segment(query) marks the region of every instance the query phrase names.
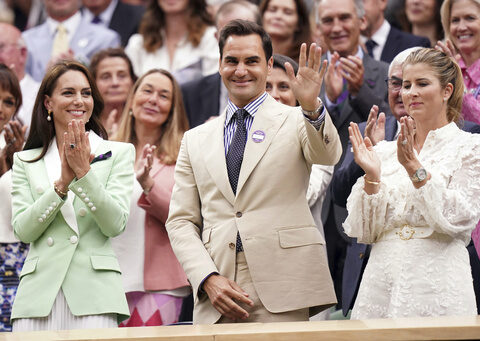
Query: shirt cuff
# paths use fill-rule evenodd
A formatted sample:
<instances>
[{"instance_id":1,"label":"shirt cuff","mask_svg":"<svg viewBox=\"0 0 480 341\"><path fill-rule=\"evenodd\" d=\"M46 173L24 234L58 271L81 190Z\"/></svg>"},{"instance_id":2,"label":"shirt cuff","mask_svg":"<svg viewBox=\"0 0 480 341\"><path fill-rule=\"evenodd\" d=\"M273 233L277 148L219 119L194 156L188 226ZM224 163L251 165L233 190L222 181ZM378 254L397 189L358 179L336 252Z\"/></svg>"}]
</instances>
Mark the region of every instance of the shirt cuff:
<instances>
[{"instance_id":1,"label":"shirt cuff","mask_svg":"<svg viewBox=\"0 0 480 341\"><path fill-rule=\"evenodd\" d=\"M203 289L203 285L204 283L210 276L215 275L219 275L219 273L217 272L213 272L209 274L201 281L201 282L198 289L198 294L203 294L206 292Z\"/></svg>"},{"instance_id":2,"label":"shirt cuff","mask_svg":"<svg viewBox=\"0 0 480 341\"><path fill-rule=\"evenodd\" d=\"M313 120L308 117L309 116L304 115L304 116L311 125L318 131L320 130L321 126L323 123L325 118L325 114L326 110L325 105L323 105L322 111L316 120Z\"/></svg>"}]
</instances>

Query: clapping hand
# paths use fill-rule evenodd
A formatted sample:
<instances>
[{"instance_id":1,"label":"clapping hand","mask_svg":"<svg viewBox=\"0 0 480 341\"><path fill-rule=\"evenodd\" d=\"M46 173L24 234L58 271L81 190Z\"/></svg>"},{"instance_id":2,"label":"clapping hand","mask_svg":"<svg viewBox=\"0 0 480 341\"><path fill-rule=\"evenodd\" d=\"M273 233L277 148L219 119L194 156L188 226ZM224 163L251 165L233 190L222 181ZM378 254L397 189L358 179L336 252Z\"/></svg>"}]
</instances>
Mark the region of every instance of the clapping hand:
<instances>
[{"instance_id":1,"label":"clapping hand","mask_svg":"<svg viewBox=\"0 0 480 341\"><path fill-rule=\"evenodd\" d=\"M415 131L414 122L411 117L403 117L400 119L401 129L397 141L397 157L400 164L410 173L408 174L412 173L421 166L416 156L414 151L415 145Z\"/></svg>"},{"instance_id":2,"label":"clapping hand","mask_svg":"<svg viewBox=\"0 0 480 341\"><path fill-rule=\"evenodd\" d=\"M383 112L378 115L379 108L374 104L371 109L368 117L366 126L365 131L365 136L369 138L373 146L374 146L379 142L385 139L385 126L386 118Z\"/></svg>"},{"instance_id":3,"label":"clapping hand","mask_svg":"<svg viewBox=\"0 0 480 341\"><path fill-rule=\"evenodd\" d=\"M26 125L22 126L19 121L11 121L4 126L4 134L6 145L1 151L0 156L0 161L1 175L7 171L12 167L13 163L13 154L18 151L22 150L24 143L25 139L25 135L27 127Z\"/></svg>"},{"instance_id":4,"label":"clapping hand","mask_svg":"<svg viewBox=\"0 0 480 341\"><path fill-rule=\"evenodd\" d=\"M437 41L437 45L436 43L435 48L436 49L443 52L448 56L455 59L457 62L461 59L461 55L456 51L456 49L450 39L446 39L445 44L441 41Z\"/></svg>"},{"instance_id":5,"label":"clapping hand","mask_svg":"<svg viewBox=\"0 0 480 341\"><path fill-rule=\"evenodd\" d=\"M331 102L335 103L341 94L343 90L343 81L342 70L341 66L338 62L340 58L338 52L335 52L331 55L330 64L326 73L325 78L325 91L326 95Z\"/></svg>"},{"instance_id":6,"label":"clapping hand","mask_svg":"<svg viewBox=\"0 0 480 341\"><path fill-rule=\"evenodd\" d=\"M363 138L358 127L356 123L351 122L349 129L349 138L352 146L354 157L355 162L363 169L365 173L365 177L370 181L379 182L381 173L381 162L373 148L373 145L369 137Z\"/></svg>"},{"instance_id":7,"label":"clapping hand","mask_svg":"<svg viewBox=\"0 0 480 341\"><path fill-rule=\"evenodd\" d=\"M360 89L363 84L364 72L363 60L356 56L348 56L347 58L343 57L340 58L340 72L343 77L347 82L347 88L350 96L355 96L359 94Z\"/></svg>"},{"instance_id":8,"label":"clapping hand","mask_svg":"<svg viewBox=\"0 0 480 341\"><path fill-rule=\"evenodd\" d=\"M296 99L298 100L302 108L307 111L315 111L320 105L318 98L321 88L323 82L323 78L327 69L327 63L326 59L322 64L321 58L322 54L322 49L313 42L310 46L307 63L307 47L305 43L303 43L300 50L299 67L296 77L293 68L289 62L285 63L286 71L292 86L292 90Z\"/></svg>"},{"instance_id":9,"label":"clapping hand","mask_svg":"<svg viewBox=\"0 0 480 341\"><path fill-rule=\"evenodd\" d=\"M153 187L154 181L152 177L150 176L150 172L152 168L153 162L153 157L156 147L155 145L146 144L143 148L141 158L137 161L136 168L136 176L137 180L141 186L144 190L149 191Z\"/></svg>"}]
</instances>

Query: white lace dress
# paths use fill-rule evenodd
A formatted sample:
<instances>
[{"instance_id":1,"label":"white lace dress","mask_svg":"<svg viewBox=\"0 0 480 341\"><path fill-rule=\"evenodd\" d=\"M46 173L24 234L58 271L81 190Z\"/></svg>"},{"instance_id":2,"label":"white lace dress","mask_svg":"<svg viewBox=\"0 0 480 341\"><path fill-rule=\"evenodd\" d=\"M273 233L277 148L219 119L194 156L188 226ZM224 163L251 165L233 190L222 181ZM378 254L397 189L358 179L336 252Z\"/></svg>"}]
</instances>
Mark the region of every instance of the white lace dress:
<instances>
[{"instance_id":1,"label":"white lace dress","mask_svg":"<svg viewBox=\"0 0 480 341\"><path fill-rule=\"evenodd\" d=\"M352 314L352 319L387 318L452 315L477 315L469 257L466 247L470 239L471 233L480 217L480 135L463 132L453 122L441 128L430 132L420 153L417 158L426 170L433 176L422 188L415 189L405 170L398 161L396 151L396 142L381 142L375 148L382 162L380 191L376 194L368 195L363 191L364 182L363 177L358 179L347 202L348 216L344 224L345 233L363 243L374 243L362 280Z\"/></svg>"}]
</instances>

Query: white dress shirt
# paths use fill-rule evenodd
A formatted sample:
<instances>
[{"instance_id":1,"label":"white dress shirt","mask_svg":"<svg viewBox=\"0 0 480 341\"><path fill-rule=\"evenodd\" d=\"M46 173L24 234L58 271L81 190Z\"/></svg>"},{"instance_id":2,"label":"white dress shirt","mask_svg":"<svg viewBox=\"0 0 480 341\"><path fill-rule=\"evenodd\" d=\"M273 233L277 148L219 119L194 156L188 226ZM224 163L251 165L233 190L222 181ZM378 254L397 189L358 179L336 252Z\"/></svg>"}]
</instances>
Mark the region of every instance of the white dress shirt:
<instances>
[{"instance_id":1,"label":"white dress shirt","mask_svg":"<svg viewBox=\"0 0 480 341\"><path fill-rule=\"evenodd\" d=\"M373 40L376 44L372 50L373 56L374 59L380 61L381 56L389 34L390 32L391 26L387 20L384 20L383 23L378 30L374 33L370 39ZM362 41L365 43L368 39L368 38L362 36Z\"/></svg>"}]
</instances>

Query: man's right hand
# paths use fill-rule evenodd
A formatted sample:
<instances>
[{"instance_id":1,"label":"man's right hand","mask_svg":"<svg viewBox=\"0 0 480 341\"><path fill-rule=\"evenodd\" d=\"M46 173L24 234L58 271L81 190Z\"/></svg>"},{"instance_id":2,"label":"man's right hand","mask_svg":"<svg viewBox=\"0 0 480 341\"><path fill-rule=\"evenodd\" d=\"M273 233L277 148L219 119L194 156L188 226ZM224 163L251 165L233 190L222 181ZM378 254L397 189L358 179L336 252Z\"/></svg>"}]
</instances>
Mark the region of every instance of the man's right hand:
<instances>
[{"instance_id":1,"label":"man's right hand","mask_svg":"<svg viewBox=\"0 0 480 341\"><path fill-rule=\"evenodd\" d=\"M248 312L239 306L236 302L242 302L250 306L253 306L253 301L248 298L248 293L244 292L236 283L223 276L214 274L206 279L203 285L203 289L207 294L213 306L224 316L232 320L245 319L249 316Z\"/></svg>"},{"instance_id":2,"label":"man's right hand","mask_svg":"<svg viewBox=\"0 0 480 341\"><path fill-rule=\"evenodd\" d=\"M365 131L365 137L369 137L370 141L371 141L373 146L374 146L379 142L385 139L385 126L386 118L383 112L378 115L379 108L374 104L371 109L368 117L366 126Z\"/></svg>"}]
</instances>

